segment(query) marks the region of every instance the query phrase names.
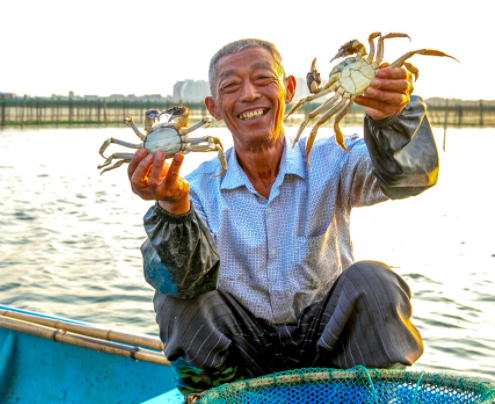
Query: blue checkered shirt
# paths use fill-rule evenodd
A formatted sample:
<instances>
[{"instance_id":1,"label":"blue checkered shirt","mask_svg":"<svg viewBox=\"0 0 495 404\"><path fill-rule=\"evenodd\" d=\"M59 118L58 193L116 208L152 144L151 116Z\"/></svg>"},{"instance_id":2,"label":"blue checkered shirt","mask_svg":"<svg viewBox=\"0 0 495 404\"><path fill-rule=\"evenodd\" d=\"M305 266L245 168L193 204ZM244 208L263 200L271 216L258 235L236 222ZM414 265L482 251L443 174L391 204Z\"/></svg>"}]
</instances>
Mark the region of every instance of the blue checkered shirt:
<instances>
[{"instance_id":1,"label":"blue checkered shirt","mask_svg":"<svg viewBox=\"0 0 495 404\"><path fill-rule=\"evenodd\" d=\"M293 323L306 307L322 300L340 274L354 262L350 230L351 208L371 205L392 198L401 198L419 193L435 184L438 170L438 156L423 105L420 99L411 102L402 114L377 123L366 118L364 139L354 135L344 139L350 154L343 152L333 137L317 139L310 155L311 169L306 165L305 139L301 139L292 150L293 139L286 137L279 172L267 200L258 194L239 164L233 147L227 151L228 170L223 176L211 178L221 170L217 159L206 162L188 176L192 209L187 215L172 216L155 205L145 216L145 226L149 238L142 248L146 279L160 292L181 297L190 297L217 288L230 293L255 316L274 324Z\"/></svg>"}]
</instances>

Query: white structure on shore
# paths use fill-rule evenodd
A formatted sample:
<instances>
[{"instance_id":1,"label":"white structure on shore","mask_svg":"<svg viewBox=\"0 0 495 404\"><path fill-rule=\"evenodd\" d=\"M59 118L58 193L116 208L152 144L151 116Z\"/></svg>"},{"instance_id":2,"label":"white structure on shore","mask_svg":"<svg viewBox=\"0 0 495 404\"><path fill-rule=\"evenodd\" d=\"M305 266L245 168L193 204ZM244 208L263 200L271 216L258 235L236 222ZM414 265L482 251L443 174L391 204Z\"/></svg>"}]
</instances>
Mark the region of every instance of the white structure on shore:
<instances>
[{"instance_id":1,"label":"white structure on shore","mask_svg":"<svg viewBox=\"0 0 495 404\"><path fill-rule=\"evenodd\" d=\"M204 80L196 80L188 80L176 82L173 88L173 100L179 102L185 102L189 101L196 102L203 102L205 98L210 95L210 92L208 82Z\"/></svg>"}]
</instances>

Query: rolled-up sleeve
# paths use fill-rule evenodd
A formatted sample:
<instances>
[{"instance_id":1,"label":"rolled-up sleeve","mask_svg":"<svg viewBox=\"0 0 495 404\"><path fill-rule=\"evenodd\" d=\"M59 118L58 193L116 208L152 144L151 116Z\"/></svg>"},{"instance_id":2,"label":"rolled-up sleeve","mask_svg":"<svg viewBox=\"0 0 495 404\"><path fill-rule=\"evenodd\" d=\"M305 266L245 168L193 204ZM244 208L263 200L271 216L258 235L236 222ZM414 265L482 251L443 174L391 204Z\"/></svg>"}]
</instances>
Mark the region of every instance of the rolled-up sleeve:
<instances>
[{"instance_id":1,"label":"rolled-up sleeve","mask_svg":"<svg viewBox=\"0 0 495 404\"><path fill-rule=\"evenodd\" d=\"M168 213L155 204L146 214L144 218L144 225L148 238L142 246L141 251L143 256L144 274L146 281L154 288L161 293L182 298L191 298L200 295L217 288L220 262L219 254L209 231L196 213L193 205L187 214L176 216Z\"/></svg>"},{"instance_id":2,"label":"rolled-up sleeve","mask_svg":"<svg viewBox=\"0 0 495 404\"><path fill-rule=\"evenodd\" d=\"M426 113L426 107L421 98L417 96L411 96L410 102L400 114L392 116L381 121L375 121L367 116L364 125L364 137L373 167L373 172L382 191L389 199L399 199L417 195L436 184L438 176L439 164L437 149Z\"/></svg>"}]
</instances>

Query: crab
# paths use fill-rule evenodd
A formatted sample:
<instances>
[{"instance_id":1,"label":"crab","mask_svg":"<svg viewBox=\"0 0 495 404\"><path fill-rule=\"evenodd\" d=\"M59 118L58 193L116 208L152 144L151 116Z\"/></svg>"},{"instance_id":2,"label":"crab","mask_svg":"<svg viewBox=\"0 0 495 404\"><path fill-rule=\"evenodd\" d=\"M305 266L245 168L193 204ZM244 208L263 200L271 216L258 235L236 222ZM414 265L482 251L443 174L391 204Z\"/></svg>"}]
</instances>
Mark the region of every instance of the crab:
<instances>
[{"instance_id":1,"label":"crab","mask_svg":"<svg viewBox=\"0 0 495 404\"><path fill-rule=\"evenodd\" d=\"M189 109L184 106L170 108L162 112L152 109L145 112L145 128L146 135L141 133L134 123L132 117L126 116L124 121L144 143L134 144L122 141L118 139L112 138L107 139L102 145L99 151L100 155L107 160L97 168L100 169L111 164L114 159L119 160L109 168L104 169L101 173L115 169L126 163L130 162L134 154L132 153L114 153L107 158L103 153L112 143L135 149L140 149L144 147L151 155L159 151L163 151L167 158L172 158L178 151L186 154L190 152L200 152L217 151L222 170L219 174L213 177L218 177L227 171L227 162L221 142L218 138L210 136L195 138L187 137L190 133L201 127L208 128L213 123L212 118L208 116L204 118L198 123L188 128L187 127L189 119ZM165 116L165 122L160 121L162 116Z\"/></svg>"},{"instance_id":2,"label":"crab","mask_svg":"<svg viewBox=\"0 0 495 404\"><path fill-rule=\"evenodd\" d=\"M319 114L323 114L312 129L306 144L306 158L309 167L309 156L319 128L334 115L336 115L334 127L336 143L346 152L350 153L344 143L344 137L339 127L339 123L350 109L356 97L362 95L371 84L371 82L375 77L384 55L384 40L390 38L405 37L410 38L407 34L399 33L393 33L383 36L378 31L370 35L368 39L370 50L369 56L364 59L367 54L365 46L356 40L351 40L342 46L335 57L330 62L336 59L356 54L354 57L348 57L334 67L330 74L328 82L322 88L320 74L316 68L316 59L312 61L311 70L307 76L307 84L310 91L313 95L300 99L286 116L285 119L306 103L335 92L333 97L328 100L309 114L300 126L292 147L294 147L309 122ZM418 69L405 61L416 54L433 56L448 57L458 61L453 57L437 50L427 49L421 49L408 52L387 67L391 68L403 66L414 75L416 81L419 75ZM378 47L375 58L375 38L379 38Z\"/></svg>"}]
</instances>

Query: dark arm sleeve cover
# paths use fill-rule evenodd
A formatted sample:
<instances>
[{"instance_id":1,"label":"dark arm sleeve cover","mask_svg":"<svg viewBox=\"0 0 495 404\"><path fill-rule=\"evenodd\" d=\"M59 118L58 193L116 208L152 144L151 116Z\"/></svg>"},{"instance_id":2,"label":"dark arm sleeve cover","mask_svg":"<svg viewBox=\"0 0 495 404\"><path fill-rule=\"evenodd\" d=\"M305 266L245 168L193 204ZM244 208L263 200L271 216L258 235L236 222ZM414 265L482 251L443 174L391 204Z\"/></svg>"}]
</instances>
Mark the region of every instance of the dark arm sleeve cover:
<instances>
[{"instance_id":1,"label":"dark arm sleeve cover","mask_svg":"<svg viewBox=\"0 0 495 404\"><path fill-rule=\"evenodd\" d=\"M392 116L381 121L375 121L366 115L364 129L364 136L373 166L373 172L377 179L378 184L387 197L394 199L399 199L417 195L436 184L438 175L439 164L437 149L426 113L426 107L419 96L411 96L410 102L400 114Z\"/></svg>"},{"instance_id":2,"label":"dark arm sleeve cover","mask_svg":"<svg viewBox=\"0 0 495 404\"><path fill-rule=\"evenodd\" d=\"M191 209L187 214L176 216L168 213L155 204L146 214L144 218L144 225L148 238L142 246L141 251L143 256L144 274L146 281L154 288L161 293L181 298L192 298L216 289L218 284L218 280L220 261L218 252L208 228L203 224L191 204Z\"/></svg>"}]
</instances>

